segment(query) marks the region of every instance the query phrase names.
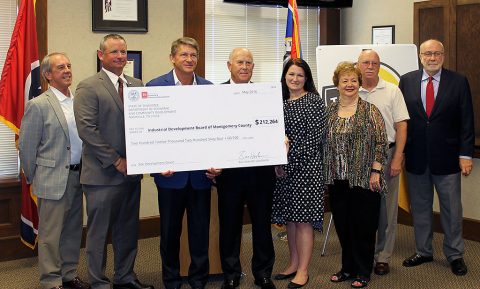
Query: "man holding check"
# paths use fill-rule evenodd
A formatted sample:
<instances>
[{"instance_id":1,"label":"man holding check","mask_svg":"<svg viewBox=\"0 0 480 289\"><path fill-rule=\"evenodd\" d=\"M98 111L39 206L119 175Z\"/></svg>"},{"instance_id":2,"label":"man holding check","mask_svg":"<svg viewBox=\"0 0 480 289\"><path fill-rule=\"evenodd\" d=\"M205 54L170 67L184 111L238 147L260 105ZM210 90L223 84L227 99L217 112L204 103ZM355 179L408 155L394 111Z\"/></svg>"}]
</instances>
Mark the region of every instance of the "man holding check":
<instances>
[{"instance_id":1,"label":"man holding check","mask_svg":"<svg viewBox=\"0 0 480 289\"><path fill-rule=\"evenodd\" d=\"M252 269L255 280L255 284L264 289L272 289L276 288L271 279L271 275L275 257L271 231L270 219L272 206L272 195L275 184L275 174L273 166L262 166L260 167L252 167L224 169L221 175L217 177L219 222L220 226L220 253L222 268L224 275L223 289L232 289L238 286L242 270L239 257L240 253L244 204L247 204L252 224L253 254L252 263ZM250 83L254 66L252 53L247 48L236 48L231 52L227 65L232 77L223 84Z\"/></svg>"},{"instance_id":2,"label":"man holding check","mask_svg":"<svg viewBox=\"0 0 480 289\"><path fill-rule=\"evenodd\" d=\"M191 288L205 288L208 277L209 269L208 249L209 241L211 179L220 173L220 170L210 169L209 170L180 172L169 171L160 173L152 174L158 191L158 200L160 216L160 233L161 237L160 248L162 263L162 275L164 284L166 289L180 288L182 283L180 275L180 266L179 257L183 215L186 209L187 214L189 247L191 260L188 279ZM206 85L213 83L193 73L197 65L199 50L199 46L195 38L183 37L172 42L170 58L174 68L168 73L148 82L147 86Z\"/></svg>"}]
</instances>

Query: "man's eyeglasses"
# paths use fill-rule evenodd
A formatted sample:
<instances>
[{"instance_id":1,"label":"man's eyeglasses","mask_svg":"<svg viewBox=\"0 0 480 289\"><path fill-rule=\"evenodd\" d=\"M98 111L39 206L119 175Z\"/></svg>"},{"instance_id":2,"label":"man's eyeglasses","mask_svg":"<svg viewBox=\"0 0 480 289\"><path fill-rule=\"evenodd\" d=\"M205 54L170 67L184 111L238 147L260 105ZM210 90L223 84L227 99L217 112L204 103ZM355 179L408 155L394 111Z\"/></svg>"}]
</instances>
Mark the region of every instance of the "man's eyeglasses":
<instances>
[{"instance_id":1,"label":"man's eyeglasses","mask_svg":"<svg viewBox=\"0 0 480 289\"><path fill-rule=\"evenodd\" d=\"M378 66L379 64L379 62L373 61L365 61L361 62L362 65L367 67L371 65L374 66Z\"/></svg>"},{"instance_id":2,"label":"man's eyeglasses","mask_svg":"<svg viewBox=\"0 0 480 289\"><path fill-rule=\"evenodd\" d=\"M425 52L420 54L426 57L430 57L434 56L435 57L439 57L443 55L444 53L445 52L437 51L433 51L435 52L429 51Z\"/></svg>"}]
</instances>

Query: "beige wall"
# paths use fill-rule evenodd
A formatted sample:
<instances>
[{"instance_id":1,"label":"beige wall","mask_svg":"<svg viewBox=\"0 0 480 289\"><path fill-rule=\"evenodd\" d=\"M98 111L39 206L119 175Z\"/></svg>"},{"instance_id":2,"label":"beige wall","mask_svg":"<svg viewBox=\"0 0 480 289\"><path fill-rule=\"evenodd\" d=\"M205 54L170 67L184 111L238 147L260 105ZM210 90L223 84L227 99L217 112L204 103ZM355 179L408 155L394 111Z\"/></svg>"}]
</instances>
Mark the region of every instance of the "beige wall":
<instances>
[{"instance_id":1,"label":"beige wall","mask_svg":"<svg viewBox=\"0 0 480 289\"><path fill-rule=\"evenodd\" d=\"M83 0L79 1L48 0L48 42L49 52L58 51L66 52L71 59L74 75L74 82L71 88L75 89L78 82L96 72L96 51L102 38L107 32L92 32L92 1ZM143 59L143 81L147 82L153 78L170 70L171 66L168 56L171 42L177 38L183 36L183 1L173 0L164 0L160 1L149 1L148 33L119 33L126 38L129 50L141 50Z\"/></svg>"},{"instance_id":2,"label":"beige wall","mask_svg":"<svg viewBox=\"0 0 480 289\"><path fill-rule=\"evenodd\" d=\"M91 13L92 7L92 1L83 0L79 1L48 0L48 42L49 52L60 51L65 52L69 55L72 65L74 77L74 82L71 89L74 91L78 82L96 72L96 50L102 37L108 33L100 32L92 32L92 17ZM163 0L161 1L149 1L148 33L120 33L126 38L129 50L142 50L143 79L145 83L161 74L168 72L172 68L168 57L172 41L183 35L183 1L175 0ZM158 215L156 190L152 180L149 176L145 176L143 181L141 209L141 217Z\"/></svg>"},{"instance_id":3,"label":"beige wall","mask_svg":"<svg viewBox=\"0 0 480 289\"><path fill-rule=\"evenodd\" d=\"M407 44L413 42L413 3L425 1L426 0L384 0L380 1L374 0L355 0L352 8L343 9L341 13L341 44L362 44L371 43L371 32L372 26L389 25L395 25L395 43L400 44Z\"/></svg>"},{"instance_id":4,"label":"beige wall","mask_svg":"<svg viewBox=\"0 0 480 289\"><path fill-rule=\"evenodd\" d=\"M400 44L413 43L413 10L414 2L423 2L418 0L384 0L380 1L374 0L355 0L352 8L343 9L341 13L341 44L360 44L371 43L371 27L379 25L395 25L395 35L396 43ZM464 217L480 220L480 181L480 160L475 158L473 172L468 178L462 177L462 200L464 212ZM434 211L439 211L438 200L435 199Z\"/></svg>"}]
</instances>

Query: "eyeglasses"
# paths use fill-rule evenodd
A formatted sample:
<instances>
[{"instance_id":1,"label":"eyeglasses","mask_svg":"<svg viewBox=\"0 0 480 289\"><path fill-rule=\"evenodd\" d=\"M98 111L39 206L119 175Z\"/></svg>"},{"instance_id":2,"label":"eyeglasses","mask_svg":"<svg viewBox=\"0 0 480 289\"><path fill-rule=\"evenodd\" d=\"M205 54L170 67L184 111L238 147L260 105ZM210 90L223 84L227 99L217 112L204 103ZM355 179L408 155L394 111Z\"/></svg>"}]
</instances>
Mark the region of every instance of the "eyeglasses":
<instances>
[{"instance_id":1,"label":"eyeglasses","mask_svg":"<svg viewBox=\"0 0 480 289\"><path fill-rule=\"evenodd\" d=\"M371 65L374 66L378 66L379 64L379 62L373 61L364 61L360 63L363 64L361 65L367 66L367 67Z\"/></svg>"},{"instance_id":2,"label":"eyeglasses","mask_svg":"<svg viewBox=\"0 0 480 289\"><path fill-rule=\"evenodd\" d=\"M426 57L430 57L434 56L435 57L439 57L443 55L444 53L445 52L437 51L428 51L420 54Z\"/></svg>"}]
</instances>

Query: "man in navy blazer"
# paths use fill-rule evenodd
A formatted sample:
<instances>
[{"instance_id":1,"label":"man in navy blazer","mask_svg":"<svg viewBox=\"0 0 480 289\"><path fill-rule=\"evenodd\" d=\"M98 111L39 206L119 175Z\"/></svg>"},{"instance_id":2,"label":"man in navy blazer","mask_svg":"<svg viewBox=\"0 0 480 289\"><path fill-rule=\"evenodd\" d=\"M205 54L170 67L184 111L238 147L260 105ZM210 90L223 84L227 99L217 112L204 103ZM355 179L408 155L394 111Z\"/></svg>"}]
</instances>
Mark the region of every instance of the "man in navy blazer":
<instances>
[{"instance_id":1,"label":"man in navy blazer","mask_svg":"<svg viewBox=\"0 0 480 289\"><path fill-rule=\"evenodd\" d=\"M160 216L160 247L162 262L162 275L164 284L167 289L180 288L182 283L179 262L180 240L182 228L182 221L185 210L187 211L189 247L191 260L189 271L188 282L192 288L204 288L208 279L209 267L208 251L209 241L211 179L218 174L219 170L211 169L207 171L174 172L170 171L152 174L158 191L158 201ZM170 72L148 82L147 86L205 85L213 83L193 73L197 64L199 49L197 40L187 37L182 37L172 42L170 59L174 67Z\"/></svg>"},{"instance_id":2,"label":"man in navy blazer","mask_svg":"<svg viewBox=\"0 0 480 289\"><path fill-rule=\"evenodd\" d=\"M240 257L244 205L247 204L252 226L252 232L253 254L251 262L251 268L255 280L254 284L264 289L276 289L271 279L272 270L275 259L275 255L271 231L271 215L273 194L276 179L274 168L270 166L261 166L259 167L249 167L224 169L217 179L218 205L220 232L220 253L222 268L224 275L224 282L221 289L233 289L238 287L242 271ZM254 66L252 53L247 48L234 48L230 54L227 66L231 73L231 78L223 84L249 83L252 76Z\"/></svg>"},{"instance_id":3,"label":"man in navy blazer","mask_svg":"<svg viewBox=\"0 0 480 289\"><path fill-rule=\"evenodd\" d=\"M456 275L465 275L468 271L463 259L464 247L462 232L461 175L468 176L473 168L472 159L474 148L474 126L472 100L468 80L464 76L452 71L442 68L444 57L444 46L439 40L430 39L420 45L420 58L423 68L406 74L401 77L399 86L404 96L410 116L405 154L410 202L413 219L416 247L416 253L404 261L403 265L407 267L416 266L433 260L432 239L432 216L433 194L435 188L437 192L440 205L440 219L444 233L443 252L450 263L452 272Z\"/></svg>"}]
</instances>

